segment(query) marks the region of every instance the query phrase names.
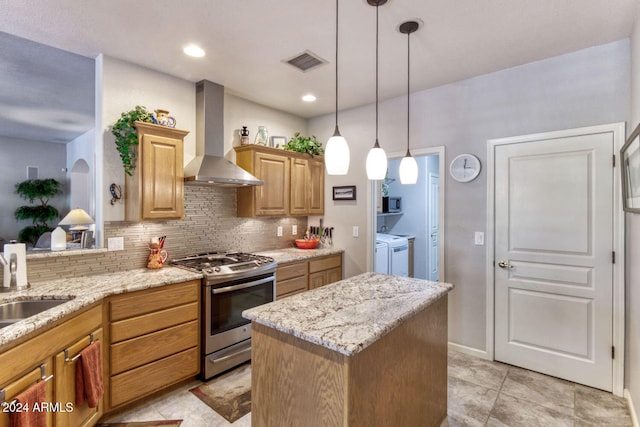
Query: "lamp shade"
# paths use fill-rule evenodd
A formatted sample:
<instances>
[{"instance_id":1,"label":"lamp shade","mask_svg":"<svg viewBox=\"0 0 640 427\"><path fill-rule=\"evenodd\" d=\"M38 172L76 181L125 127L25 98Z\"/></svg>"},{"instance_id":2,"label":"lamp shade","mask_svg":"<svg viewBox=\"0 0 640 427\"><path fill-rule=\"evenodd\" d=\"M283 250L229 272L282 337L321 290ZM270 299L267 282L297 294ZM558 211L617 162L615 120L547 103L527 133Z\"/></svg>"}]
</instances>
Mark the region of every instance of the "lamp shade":
<instances>
[{"instance_id":1,"label":"lamp shade","mask_svg":"<svg viewBox=\"0 0 640 427\"><path fill-rule=\"evenodd\" d=\"M373 180L381 180L385 178L387 171L387 158L386 154L384 150L378 146L374 146L374 147L370 149L366 160L366 170L368 179Z\"/></svg>"},{"instance_id":2,"label":"lamp shade","mask_svg":"<svg viewBox=\"0 0 640 427\"><path fill-rule=\"evenodd\" d=\"M400 180L402 184L416 184L418 176L418 166L416 161L414 157L407 155L401 161L399 169Z\"/></svg>"},{"instance_id":3,"label":"lamp shade","mask_svg":"<svg viewBox=\"0 0 640 427\"><path fill-rule=\"evenodd\" d=\"M350 151L347 143L344 137L339 134L334 134L328 141L325 150L324 159L327 173L330 175L345 175L348 173L350 161Z\"/></svg>"},{"instance_id":4,"label":"lamp shade","mask_svg":"<svg viewBox=\"0 0 640 427\"><path fill-rule=\"evenodd\" d=\"M72 210L60 221L58 225L86 225L93 224L94 220L89 216L87 212L80 208L77 208Z\"/></svg>"}]
</instances>

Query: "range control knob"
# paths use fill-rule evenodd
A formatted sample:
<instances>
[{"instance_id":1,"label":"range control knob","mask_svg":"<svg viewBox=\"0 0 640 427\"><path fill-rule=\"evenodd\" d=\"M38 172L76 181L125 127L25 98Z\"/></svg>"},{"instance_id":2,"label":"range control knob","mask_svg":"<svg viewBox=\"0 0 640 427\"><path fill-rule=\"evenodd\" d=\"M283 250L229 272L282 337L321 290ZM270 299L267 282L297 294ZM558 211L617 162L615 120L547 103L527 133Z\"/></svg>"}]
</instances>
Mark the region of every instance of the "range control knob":
<instances>
[{"instance_id":1,"label":"range control knob","mask_svg":"<svg viewBox=\"0 0 640 427\"><path fill-rule=\"evenodd\" d=\"M216 266L214 269L215 272L218 273L222 270L221 269L219 266Z\"/></svg>"}]
</instances>

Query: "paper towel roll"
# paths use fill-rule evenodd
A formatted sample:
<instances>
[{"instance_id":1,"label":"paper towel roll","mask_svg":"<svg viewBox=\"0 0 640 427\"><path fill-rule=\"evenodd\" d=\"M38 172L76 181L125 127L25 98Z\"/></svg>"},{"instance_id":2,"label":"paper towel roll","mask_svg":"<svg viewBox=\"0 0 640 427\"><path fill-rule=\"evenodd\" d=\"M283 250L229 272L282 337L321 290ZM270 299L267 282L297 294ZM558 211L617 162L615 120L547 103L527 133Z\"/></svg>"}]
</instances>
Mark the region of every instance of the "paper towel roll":
<instances>
[{"instance_id":1,"label":"paper towel roll","mask_svg":"<svg viewBox=\"0 0 640 427\"><path fill-rule=\"evenodd\" d=\"M17 260L16 281L17 287L24 287L28 285L26 262L26 247L24 243L4 244L4 257L8 264L10 263L11 255L15 253ZM4 287L9 287L11 275L9 265L4 267Z\"/></svg>"}]
</instances>

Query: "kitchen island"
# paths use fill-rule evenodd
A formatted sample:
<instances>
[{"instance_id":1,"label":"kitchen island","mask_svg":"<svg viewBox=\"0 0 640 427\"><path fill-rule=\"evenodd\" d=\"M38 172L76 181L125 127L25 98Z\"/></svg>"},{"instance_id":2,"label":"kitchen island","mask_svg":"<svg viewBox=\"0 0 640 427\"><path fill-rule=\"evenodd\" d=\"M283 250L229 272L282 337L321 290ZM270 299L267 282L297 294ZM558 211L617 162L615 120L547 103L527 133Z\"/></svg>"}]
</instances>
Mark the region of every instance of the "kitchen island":
<instances>
[{"instance_id":1,"label":"kitchen island","mask_svg":"<svg viewBox=\"0 0 640 427\"><path fill-rule=\"evenodd\" d=\"M447 390L447 295L454 285L373 273L363 274L246 311L242 314L252 322L252 426L438 426L446 416Z\"/></svg>"}]
</instances>

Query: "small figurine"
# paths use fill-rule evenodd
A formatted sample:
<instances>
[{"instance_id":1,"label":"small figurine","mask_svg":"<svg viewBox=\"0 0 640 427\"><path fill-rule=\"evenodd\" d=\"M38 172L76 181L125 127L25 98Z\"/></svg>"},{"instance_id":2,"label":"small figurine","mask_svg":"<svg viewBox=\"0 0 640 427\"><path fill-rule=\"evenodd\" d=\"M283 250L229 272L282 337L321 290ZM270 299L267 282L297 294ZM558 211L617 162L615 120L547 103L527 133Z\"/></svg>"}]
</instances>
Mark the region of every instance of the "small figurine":
<instances>
[{"instance_id":1,"label":"small figurine","mask_svg":"<svg viewBox=\"0 0 640 427\"><path fill-rule=\"evenodd\" d=\"M249 144L249 131L247 127L248 126L242 126L242 127L239 132L240 132L240 139L241 145L245 145Z\"/></svg>"}]
</instances>

